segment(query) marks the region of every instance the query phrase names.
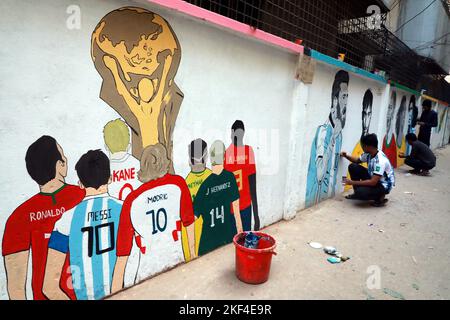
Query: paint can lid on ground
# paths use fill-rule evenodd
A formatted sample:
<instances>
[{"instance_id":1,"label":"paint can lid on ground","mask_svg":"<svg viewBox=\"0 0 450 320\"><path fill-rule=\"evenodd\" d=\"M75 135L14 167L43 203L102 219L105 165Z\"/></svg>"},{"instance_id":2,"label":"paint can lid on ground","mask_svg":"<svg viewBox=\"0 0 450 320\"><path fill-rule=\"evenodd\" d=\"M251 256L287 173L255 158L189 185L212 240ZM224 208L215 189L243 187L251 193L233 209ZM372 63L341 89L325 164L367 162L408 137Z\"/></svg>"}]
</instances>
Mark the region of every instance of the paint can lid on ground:
<instances>
[{"instance_id":1,"label":"paint can lid on ground","mask_svg":"<svg viewBox=\"0 0 450 320\"><path fill-rule=\"evenodd\" d=\"M321 244L317 242L310 242L307 244L311 245L309 246L315 249L321 249L323 247L322 244Z\"/></svg>"}]
</instances>

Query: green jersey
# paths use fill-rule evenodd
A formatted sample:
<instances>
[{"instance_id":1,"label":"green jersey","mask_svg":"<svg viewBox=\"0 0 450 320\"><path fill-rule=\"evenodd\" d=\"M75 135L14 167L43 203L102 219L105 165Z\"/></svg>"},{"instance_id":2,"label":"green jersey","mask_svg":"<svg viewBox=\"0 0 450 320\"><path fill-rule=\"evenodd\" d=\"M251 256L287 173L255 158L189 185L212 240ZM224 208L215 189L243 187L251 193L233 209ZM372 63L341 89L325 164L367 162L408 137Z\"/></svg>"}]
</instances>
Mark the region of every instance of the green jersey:
<instances>
[{"instance_id":1,"label":"green jersey","mask_svg":"<svg viewBox=\"0 0 450 320\"><path fill-rule=\"evenodd\" d=\"M235 219L232 213L231 207L233 202L239 199L239 191L234 174L224 169L220 175L212 174L203 182L195 198L194 205L194 214L198 217L202 216L203 220L202 234L199 247L199 255L205 254L221 246L232 242L233 237L237 232L235 224L232 219Z\"/></svg>"}]
</instances>

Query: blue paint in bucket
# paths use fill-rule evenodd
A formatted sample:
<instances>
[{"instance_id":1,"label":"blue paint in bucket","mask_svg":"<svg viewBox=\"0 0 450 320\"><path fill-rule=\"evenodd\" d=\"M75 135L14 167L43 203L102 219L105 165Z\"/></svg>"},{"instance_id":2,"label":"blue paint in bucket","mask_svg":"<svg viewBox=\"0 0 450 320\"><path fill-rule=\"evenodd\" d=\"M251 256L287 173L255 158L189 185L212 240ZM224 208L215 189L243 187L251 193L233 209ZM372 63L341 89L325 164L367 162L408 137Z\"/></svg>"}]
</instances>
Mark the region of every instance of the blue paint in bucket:
<instances>
[{"instance_id":1,"label":"blue paint in bucket","mask_svg":"<svg viewBox=\"0 0 450 320\"><path fill-rule=\"evenodd\" d=\"M258 247L258 243L261 237L251 232L248 232L245 238L245 242L244 247L252 249L257 249Z\"/></svg>"}]
</instances>

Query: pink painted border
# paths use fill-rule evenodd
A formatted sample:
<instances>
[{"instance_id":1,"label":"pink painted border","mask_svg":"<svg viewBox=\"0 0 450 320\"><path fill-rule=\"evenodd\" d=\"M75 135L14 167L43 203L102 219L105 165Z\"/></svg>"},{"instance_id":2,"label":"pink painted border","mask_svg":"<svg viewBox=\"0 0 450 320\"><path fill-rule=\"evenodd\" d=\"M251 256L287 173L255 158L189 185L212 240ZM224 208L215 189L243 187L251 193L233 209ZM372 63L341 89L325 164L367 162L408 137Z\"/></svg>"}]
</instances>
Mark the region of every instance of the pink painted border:
<instances>
[{"instance_id":1,"label":"pink painted border","mask_svg":"<svg viewBox=\"0 0 450 320\"><path fill-rule=\"evenodd\" d=\"M208 22L218 26L223 27L270 44L279 47L289 50L291 52L298 54L303 53L305 47L258 29L253 29L248 25L239 22L204 9L181 0L147 0L148 2L157 4L158 5L181 12L188 15Z\"/></svg>"}]
</instances>

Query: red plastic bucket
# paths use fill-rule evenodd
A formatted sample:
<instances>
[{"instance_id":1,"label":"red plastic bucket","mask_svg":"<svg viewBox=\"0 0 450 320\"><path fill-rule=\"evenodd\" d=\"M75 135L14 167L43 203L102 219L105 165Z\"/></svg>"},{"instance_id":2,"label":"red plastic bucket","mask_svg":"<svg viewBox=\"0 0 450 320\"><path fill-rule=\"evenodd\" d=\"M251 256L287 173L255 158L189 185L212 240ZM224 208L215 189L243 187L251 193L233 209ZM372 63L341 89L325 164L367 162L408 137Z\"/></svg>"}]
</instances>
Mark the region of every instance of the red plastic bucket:
<instances>
[{"instance_id":1,"label":"red plastic bucket","mask_svg":"<svg viewBox=\"0 0 450 320\"><path fill-rule=\"evenodd\" d=\"M269 235L259 232L252 232L255 234L262 237L259 241L257 249L246 248L244 245L246 232L235 235L233 240L236 250L236 276L243 282L251 284L260 284L266 282L269 277L271 263L273 255L277 255L275 251L276 243L275 239Z\"/></svg>"}]
</instances>

